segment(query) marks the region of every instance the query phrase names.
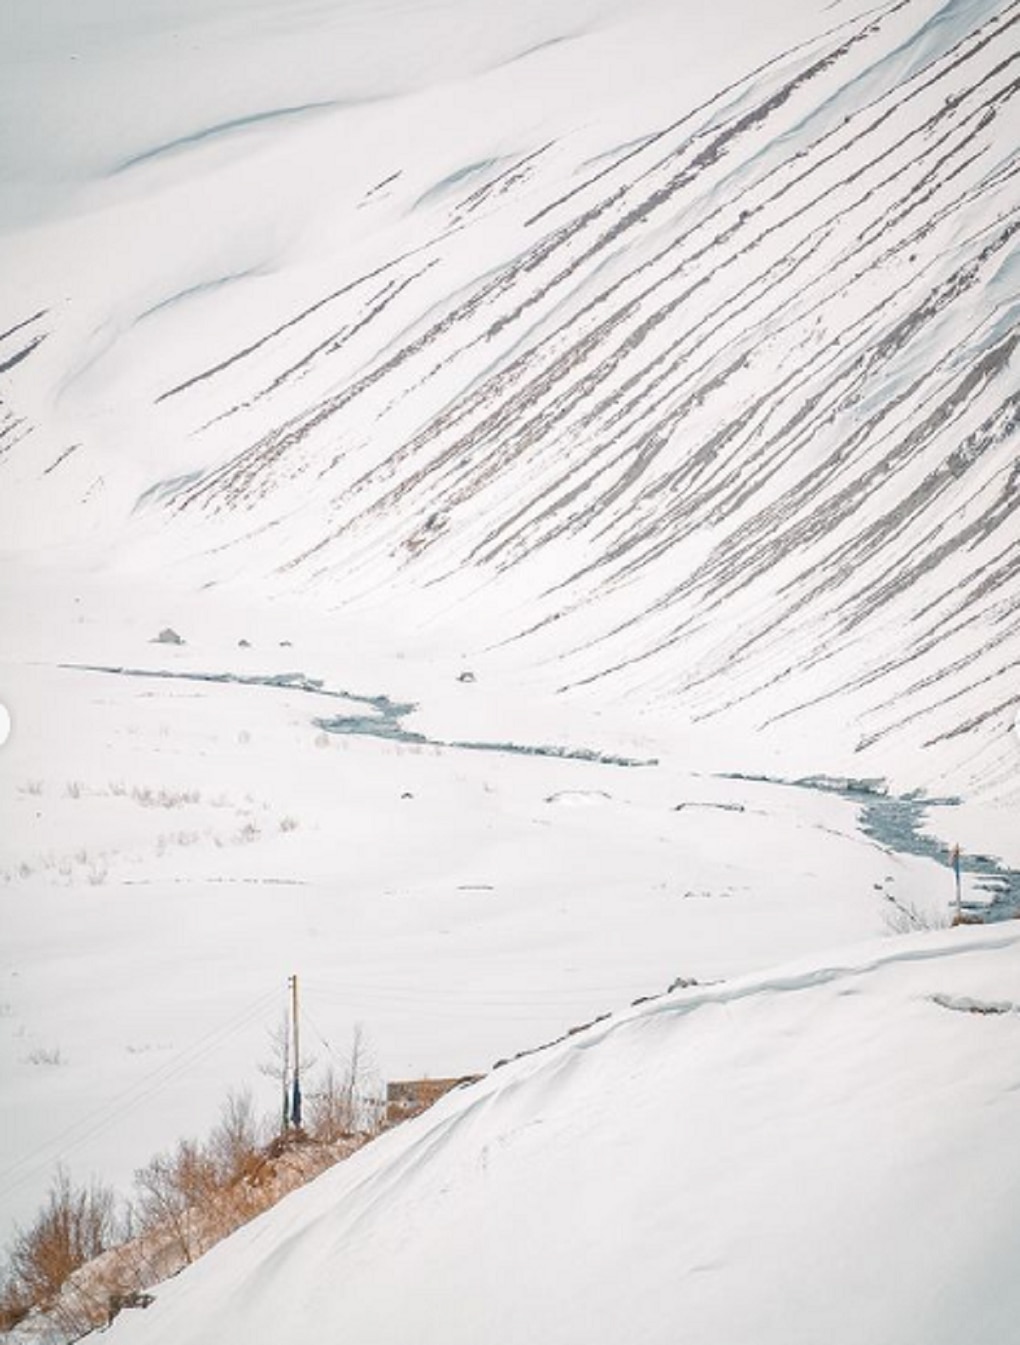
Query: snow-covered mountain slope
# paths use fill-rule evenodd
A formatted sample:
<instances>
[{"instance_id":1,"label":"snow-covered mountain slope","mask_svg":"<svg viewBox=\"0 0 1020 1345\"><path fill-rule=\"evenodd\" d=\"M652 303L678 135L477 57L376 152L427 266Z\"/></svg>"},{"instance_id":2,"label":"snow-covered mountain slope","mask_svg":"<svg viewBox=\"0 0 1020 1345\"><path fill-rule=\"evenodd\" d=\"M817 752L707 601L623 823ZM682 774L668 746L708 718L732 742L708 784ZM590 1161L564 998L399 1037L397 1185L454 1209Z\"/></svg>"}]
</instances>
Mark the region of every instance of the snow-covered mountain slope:
<instances>
[{"instance_id":1,"label":"snow-covered mountain slope","mask_svg":"<svg viewBox=\"0 0 1020 1345\"><path fill-rule=\"evenodd\" d=\"M1001 795L1012 788L1018 647L1017 398L1017 6L997 0L829 8L721 5L710 21L664 3L624 7L577 0L550 10L528 5L483 26L469 8L261 7L243 37L228 5L109 42L74 25L37 57L49 90L82 87L99 100L86 155L63 137L32 175L18 152L9 217L16 222L58 177L66 190L44 226L14 228L4 244L4 535L51 543L91 525L142 568L180 564L199 583L235 578L403 623L437 622L447 643L527 670L547 688L586 688L688 720L766 726L779 743L819 737L868 772ZM252 59L212 78L227 32ZM60 153L72 154L86 180L68 197ZM40 146L22 111L7 134ZM14 6L16 39L35 27L27 6ZM124 71L125 88L97 91L110 70Z\"/></svg>"},{"instance_id":2,"label":"snow-covered mountain slope","mask_svg":"<svg viewBox=\"0 0 1020 1345\"><path fill-rule=\"evenodd\" d=\"M688 1342L692 1345L854 1345L861 1341L919 1345L999 1345L1012 1338L1020 1306L1013 1266L1020 1249L1015 1209L1020 1167L1016 1152L1019 938L1001 930L919 937L881 955L860 951L715 988L679 991L491 1075L373 1145L228 1240L195 1267L159 1289L153 1307L119 1317L109 1335L115 1345L198 1345L300 1338L349 1340L379 1345L412 1337L426 1344Z\"/></svg>"}]
</instances>

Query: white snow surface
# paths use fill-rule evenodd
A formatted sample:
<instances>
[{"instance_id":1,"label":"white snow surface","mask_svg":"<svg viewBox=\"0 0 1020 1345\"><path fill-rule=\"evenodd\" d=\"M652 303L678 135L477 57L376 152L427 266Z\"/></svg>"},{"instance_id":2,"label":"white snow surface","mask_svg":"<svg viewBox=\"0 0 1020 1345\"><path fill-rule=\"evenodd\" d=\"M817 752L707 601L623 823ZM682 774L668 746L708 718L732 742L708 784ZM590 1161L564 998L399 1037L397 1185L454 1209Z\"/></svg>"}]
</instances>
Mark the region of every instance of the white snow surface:
<instances>
[{"instance_id":1,"label":"white snow surface","mask_svg":"<svg viewBox=\"0 0 1020 1345\"><path fill-rule=\"evenodd\" d=\"M1013 1266L1020 1251L1015 1133L1020 1117L1015 1061L1020 1042L1020 935L1000 929L913 938L879 952L859 950L714 987L679 991L498 1071L374 1144L215 1249L203 1262L161 1288L150 1310L123 1314L109 1333L115 1345L188 1345L284 1339L346 1339L377 1345L413 1337L427 1345L617 1342L770 1345L895 1341L900 1345L999 1345L1013 1336L1020 1300Z\"/></svg>"},{"instance_id":2,"label":"white snow surface","mask_svg":"<svg viewBox=\"0 0 1020 1345\"><path fill-rule=\"evenodd\" d=\"M301 973L309 1049L322 1066L344 1050L355 1022L363 1023L384 1078L470 1074L684 976L713 981L848 941L888 934L898 906L945 918L953 894L950 873L931 860L895 854L860 832L857 806L837 796L717 776L680 744L611 717L548 706L498 678L460 683L460 662L436 656L426 667L377 652L350 626L338 647L333 624L309 612L240 610L235 600L176 595L154 585L117 594L118 632L111 636L109 582L81 576L75 597L60 598L61 576L35 597L50 623L24 634L25 675L16 684L14 731L3 752L3 943L0 952L4 1211L22 1221L32 1213L56 1161L112 1178L122 1190L153 1151L210 1125L228 1088L250 1085L268 1109L275 1087L256 1073L283 1008L285 976ZM278 672L313 668L327 688L421 696L439 725L436 737L586 746L655 765L629 767L322 734L312 721L345 705L327 696L280 688L133 677L87 669L135 662L172 671ZM152 645L165 619L188 643ZM716 766L746 763L750 748L740 740Z\"/></svg>"},{"instance_id":3,"label":"white snow surface","mask_svg":"<svg viewBox=\"0 0 1020 1345\"><path fill-rule=\"evenodd\" d=\"M1016 1016L955 1013L930 997L1016 999L1014 937L1005 930L891 943L891 926L945 918L954 890L944 861L896 853L863 830L860 802L747 776L868 778L937 798L922 824L934 838L1020 866L1018 379L1017 8L995 0L748 4L315 0L7 0L0 13L0 699L12 718L0 765L0 1234L34 1213L57 1160L126 1188L152 1152L210 1124L228 1087L255 1083L288 975L301 973L313 1050L324 1063L364 1023L383 1077L471 1074L610 1011L610 1025L497 1073L247 1231L118 1333L181 1341L280 1338L292 1306L364 1344L404 1339L403 1285L422 1340L700 1339L726 1342L1007 1340L1015 1176L1008 1042ZM326 732L316 720L387 714L378 698L416 706L401 721L420 741ZM624 1011L681 976L725 984ZM543 746L644 764L494 750ZM795 958L838 975L768 971Z\"/></svg>"}]
</instances>

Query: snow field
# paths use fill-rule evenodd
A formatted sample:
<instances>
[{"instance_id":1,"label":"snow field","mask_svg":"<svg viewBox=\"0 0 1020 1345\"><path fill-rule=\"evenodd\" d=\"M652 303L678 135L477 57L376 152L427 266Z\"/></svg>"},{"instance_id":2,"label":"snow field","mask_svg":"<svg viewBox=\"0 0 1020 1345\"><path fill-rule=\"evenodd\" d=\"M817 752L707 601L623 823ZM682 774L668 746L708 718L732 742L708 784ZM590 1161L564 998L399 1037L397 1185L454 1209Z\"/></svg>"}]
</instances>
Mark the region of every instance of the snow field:
<instances>
[{"instance_id":1,"label":"snow field","mask_svg":"<svg viewBox=\"0 0 1020 1345\"><path fill-rule=\"evenodd\" d=\"M854 809L838 799L691 773L678 745L656 767L628 768L322 734L312 722L345 703L288 689L123 676L56 664L50 641L70 663L190 671L303 671L335 689L408 698L420 675L423 703L437 702L440 731L453 737L577 744L644 758L648 742L601 717L540 713L541 702L513 717L502 691L458 680L458 662L409 668L391 652L366 660L356 627L284 607L246 611L214 596L182 606L173 589L148 586L143 596L103 578L83 576L76 594L58 598L37 573L38 601L25 607L19 641L27 661L2 668L16 727L4 751L0 798L4 922L0 1038L5 1080L5 1212L24 1220L36 1206L55 1160L113 1178L122 1188L150 1153L211 1122L228 1087L251 1085L269 1111L273 1086L256 1074L281 1011L286 976L300 972L322 1064L364 1023L384 1078L471 1073L685 976L710 981L848 940L888 933L892 898L921 910L946 911L950 878L933 863L887 854L857 832ZM188 642L179 647L149 643L166 619ZM190 1052L254 1007L255 1011L192 1063ZM117 1097L150 1097L154 1102L118 1116ZM107 611L118 612L120 634L111 644Z\"/></svg>"}]
</instances>

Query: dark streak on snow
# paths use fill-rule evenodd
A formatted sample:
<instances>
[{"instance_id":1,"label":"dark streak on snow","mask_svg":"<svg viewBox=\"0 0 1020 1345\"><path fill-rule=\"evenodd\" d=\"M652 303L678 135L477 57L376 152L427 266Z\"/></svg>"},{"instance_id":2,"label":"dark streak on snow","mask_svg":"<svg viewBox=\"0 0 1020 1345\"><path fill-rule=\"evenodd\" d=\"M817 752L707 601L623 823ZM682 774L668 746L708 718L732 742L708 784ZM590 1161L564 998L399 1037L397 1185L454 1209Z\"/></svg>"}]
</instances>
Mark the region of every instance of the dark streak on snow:
<instances>
[{"instance_id":1,"label":"dark streak on snow","mask_svg":"<svg viewBox=\"0 0 1020 1345\"><path fill-rule=\"evenodd\" d=\"M82 446L79 444L72 444L63 450L53 462L49 466L44 469L43 475L49 475L59 466L75 451Z\"/></svg>"},{"instance_id":2,"label":"dark streak on snow","mask_svg":"<svg viewBox=\"0 0 1020 1345\"><path fill-rule=\"evenodd\" d=\"M157 404L191 389L215 377L234 365L244 360L337 300L348 295L370 281L399 266L409 259L430 251L450 233L446 230L435 238L390 260L344 284L303 309L297 314L239 350L159 394L155 400Z\"/></svg>"},{"instance_id":3,"label":"dark streak on snow","mask_svg":"<svg viewBox=\"0 0 1020 1345\"><path fill-rule=\"evenodd\" d=\"M11 327L0 333L0 342L6 341L10 337L27 327L38 321L45 316L49 310L45 309L41 309L28 318L18 322Z\"/></svg>"},{"instance_id":4,"label":"dark streak on snow","mask_svg":"<svg viewBox=\"0 0 1020 1345\"><path fill-rule=\"evenodd\" d=\"M259 274L259 268L251 267L240 271L228 273L194 284L172 294L156 303L139 314L134 321L141 322L159 312L193 297L218 290L235 282Z\"/></svg>"},{"instance_id":5,"label":"dark streak on snow","mask_svg":"<svg viewBox=\"0 0 1020 1345\"><path fill-rule=\"evenodd\" d=\"M310 113L334 110L346 104L330 100L261 111L203 128L146 150L124 161L114 169L114 173L126 172L142 164L201 143L269 122L278 121L304 116Z\"/></svg>"},{"instance_id":6,"label":"dark streak on snow","mask_svg":"<svg viewBox=\"0 0 1020 1345\"><path fill-rule=\"evenodd\" d=\"M30 356L35 350L46 338L46 334L39 334L30 343L0 363L0 375L4 374Z\"/></svg>"}]
</instances>

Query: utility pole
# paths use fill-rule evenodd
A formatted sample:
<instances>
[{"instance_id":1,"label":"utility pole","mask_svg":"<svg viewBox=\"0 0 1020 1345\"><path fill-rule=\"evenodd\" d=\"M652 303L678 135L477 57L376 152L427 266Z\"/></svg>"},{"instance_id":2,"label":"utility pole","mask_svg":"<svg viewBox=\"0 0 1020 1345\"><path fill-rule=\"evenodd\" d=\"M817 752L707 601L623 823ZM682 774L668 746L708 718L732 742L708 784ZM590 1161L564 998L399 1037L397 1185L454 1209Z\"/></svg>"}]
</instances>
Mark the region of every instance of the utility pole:
<instances>
[{"instance_id":1,"label":"utility pole","mask_svg":"<svg viewBox=\"0 0 1020 1345\"><path fill-rule=\"evenodd\" d=\"M282 1089L282 1116L281 1135L286 1135L290 1120L290 1104L289 1100L290 1080L290 1024L285 1010L283 1022L282 1039L281 1083Z\"/></svg>"},{"instance_id":2,"label":"utility pole","mask_svg":"<svg viewBox=\"0 0 1020 1345\"><path fill-rule=\"evenodd\" d=\"M300 1084L299 1000L298 995L298 978L295 974L290 977L293 1047L293 1084L290 1111L290 1123L296 1129L301 1129L302 1113L302 1102Z\"/></svg>"},{"instance_id":3,"label":"utility pole","mask_svg":"<svg viewBox=\"0 0 1020 1345\"><path fill-rule=\"evenodd\" d=\"M959 844L954 844L951 854L951 859L955 877L955 903L956 909L954 923L959 926L962 922L961 864L961 852Z\"/></svg>"}]
</instances>

